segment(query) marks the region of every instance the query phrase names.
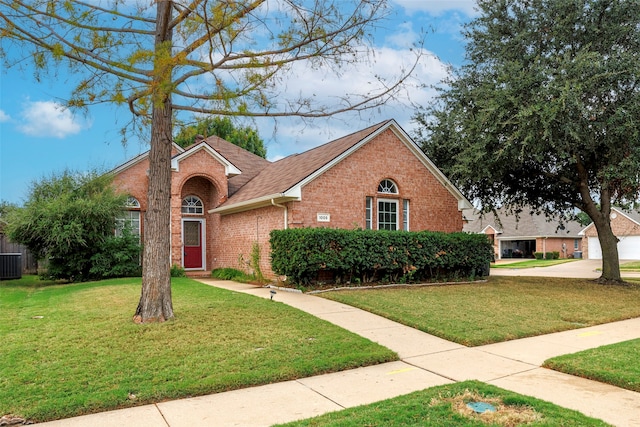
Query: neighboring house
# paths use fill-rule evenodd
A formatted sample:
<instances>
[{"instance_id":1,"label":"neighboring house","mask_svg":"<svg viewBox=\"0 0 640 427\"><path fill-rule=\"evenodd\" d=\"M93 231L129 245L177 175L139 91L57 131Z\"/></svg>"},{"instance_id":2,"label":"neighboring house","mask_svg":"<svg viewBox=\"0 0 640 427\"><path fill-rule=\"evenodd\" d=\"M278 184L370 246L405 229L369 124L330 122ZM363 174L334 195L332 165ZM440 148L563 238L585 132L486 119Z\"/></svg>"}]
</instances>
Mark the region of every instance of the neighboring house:
<instances>
[{"instance_id":1,"label":"neighboring house","mask_svg":"<svg viewBox=\"0 0 640 427\"><path fill-rule=\"evenodd\" d=\"M612 208L610 217L612 230L615 236L619 239L618 246L618 251L619 259L626 260L640 260L640 214L637 212L624 211L618 208ZM583 239L584 254L586 258L593 259L602 259L602 252L596 228L593 223L583 229L580 233Z\"/></svg>"},{"instance_id":2,"label":"neighboring house","mask_svg":"<svg viewBox=\"0 0 640 427\"><path fill-rule=\"evenodd\" d=\"M503 209L496 210L497 216L493 213L487 213L483 216L476 210L465 211L467 222L463 231L486 234L493 244L495 259L516 258L533 258L535 252L559 252L561 258L576 257L582 257L582 237L580 233L582 226L574 221L565 221L561 223L556 220L549 220L545 215L532 213L526 207L519 215L509 214Z\"/></svg>"},{"instance_id":3,"label":"neighboring house","mask_svg":"<svg viewBox=\"0 0 640 427\"><path fill-rule=\"evenodd\" d=\"M462 210L471 206L464 197L435 166L394 120L389 120L338 139L303 153L290 156L275 162L270 162L215 136L199 140L185 150L174 144L172 161L171 216L171 262L188 270L205 271L221 267L245 267L254 243L258 243L261 250L261 269L265 275L272 276L269 260L269 233L275 229L314 227L408 230L461 231L463 225ZM129 207L124 220L132 223L134 229L144 234L144 213L147 208L148 152L113 170L115 185L130 195Z\"/></svg>"}]
</instances>

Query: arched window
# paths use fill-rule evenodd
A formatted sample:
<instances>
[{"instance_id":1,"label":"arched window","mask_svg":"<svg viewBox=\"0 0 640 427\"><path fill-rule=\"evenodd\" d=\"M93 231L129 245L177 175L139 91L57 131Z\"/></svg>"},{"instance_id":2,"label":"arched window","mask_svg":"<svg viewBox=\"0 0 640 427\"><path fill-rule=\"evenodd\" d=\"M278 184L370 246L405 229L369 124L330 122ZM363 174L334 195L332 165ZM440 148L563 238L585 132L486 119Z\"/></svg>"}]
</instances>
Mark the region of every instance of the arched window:
<instances>
[{"instance_id":1,"label":"arched window","mask_svg":"<svg viewBox=\"0 0 640 427\"><path fill-rule=\"evenodd\" d=\"M398 194L397 186L396 185L392 180L388 179L383 179L380 183L378 187L378 191L379 193L390 194Z\"/></svg>"},{"instance_id":2,"label":"arched window","mask_svg":"<svg viewBox=\"0 0 640 427\"><path fill-rule=\"evenodd\" d=\"M140 203L135 197L129 196L126 201L124 208L120 215L116 219L116 224L115 233L117 237L122 236L122 232L126 227L134 235L140 236Z\"/></svg>"},{"instance_id":3,"label":"arched window","mask_svg":"<svg viewBox=\"0 0 640 427\"><path fill-rule=\"evenodd\" d=\"M125 204L126 207L132 209L140 209L140 204L138 200L135 197L129 196L126 201Z\"/></svg>"},{"instance_id":4,"label":"arched window","mask_svg":"<svg viewBox=\"0 0 640 427\"><path fill-rule=\"evenodd\" d=\"M193 196L188 196L183 199L182 203L181 212L184 214L198 214L202 215L204 212L203 204L200 198Z\"/></svg>"}]
</instances>

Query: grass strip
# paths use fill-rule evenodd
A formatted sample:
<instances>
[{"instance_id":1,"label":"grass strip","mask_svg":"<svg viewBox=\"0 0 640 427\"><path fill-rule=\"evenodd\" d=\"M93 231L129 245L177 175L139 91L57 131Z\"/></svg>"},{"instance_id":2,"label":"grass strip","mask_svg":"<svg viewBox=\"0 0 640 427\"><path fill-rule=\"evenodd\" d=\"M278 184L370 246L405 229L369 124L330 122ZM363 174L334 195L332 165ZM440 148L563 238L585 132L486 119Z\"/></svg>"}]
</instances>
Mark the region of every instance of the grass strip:
<instances>
[{"instance_id":1,"label":"grass strip","mask_svg":"<svg viewBox=\"0 0 640 427\"><path fill-rule=\"evenodd\" d=\"M409 287L367 290L350 290L324 293L319 296L360 308L445 339L465 345L475 346L589 326L640 316L640 286L604 286L587 279L573 279L526 277L494 276L485 282L440 286Z\"/></svg>"},{"instance_id":2,"label":"grass strip","mask_svg":"<svg viewBox=\"0 0 640 427\"><path fill-rule=\"evenodd\" d=\"M609 425L602 421L588 417L576 411L571 410L534 398L524 396L476 381L468 381L459 383L435 387L395 398L371 404L330 413L317 417L281 425L280 427L346 427L357 426L380 427L394 427L417 426L446 427L517 426L521 425L534 426L592 427ZM477 414L465 405L473 401L481 401L493 405L497 411Z\"/></svg>"},{"instance_id":3,"label":"grass strip","mask_svg":"<svg viewBox=\"0 0 640 427\"><path fill-rule=\"evenodd\" d=\"M491 268L504 269L517 269L530 268L547 267L560 264L577 261L576 259L539 260L535 259L529 259L531 260L520 261L509 263L491 264Z\"/></svg>"},{"instance_id":4,"label":"grass strip","mask_svg":"<svg viewBox=\"0 0 640 427\"><path fill-rule=\"evenodd\" d=\"M566 373L606 383L633 391L640 392L640 364L638 364L638 354L640 354L640 339L636 339L619 343L608 345L571 354L555 357L546 361L543 366L552 369Z\"/></svg>"},{"instance_id":5,"label":"grass strip","mask_svg":"<svg viewBox=\"0 0 640 427\"><path fill-rule=\"evenodd\" d=\"M26 282L0 282L0 334L3 338L3 348L0 360L0 414L10 414L38 422L173 399L219 392L348 369L397 359L397 355L384 347L281 303L212 287L186 278L172 279L173 302L176 320L159 324L136 325L131 320L139 298L141 279L119 279L88 283L62 285L36 282Z\"/></svg>"},{"instance_id":6,"label":"grass strip","mask_svg":"<svg viewBox=\"0 0 640 427\"><path fill-rule=\"evenodd\" d=\"M640 272L640 261L633 261L629 262L626 262L620 265L620 269L621 271L632 272Z\"/></svg>"}]
</instances>

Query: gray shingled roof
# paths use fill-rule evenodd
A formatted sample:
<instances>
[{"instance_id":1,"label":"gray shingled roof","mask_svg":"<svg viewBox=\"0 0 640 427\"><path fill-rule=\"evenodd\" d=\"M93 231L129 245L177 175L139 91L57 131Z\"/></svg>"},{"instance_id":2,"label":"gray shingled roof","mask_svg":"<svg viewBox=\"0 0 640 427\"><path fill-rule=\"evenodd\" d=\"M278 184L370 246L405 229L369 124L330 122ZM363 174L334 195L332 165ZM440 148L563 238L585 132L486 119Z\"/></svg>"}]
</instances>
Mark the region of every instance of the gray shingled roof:
<instances>
[{"instance_id":1,"label":"gray shingled roof","mask_svg":"<svg viewBox=\"0 0 640 427\"><path fill-rule=\"evenodd\" d=\"M524 209L522 213L518 216L508 213L503 208L497 211L497 217L492 213L487 213L482 217L477 211L471 212L465 211L465 217L471 220L463 228L464 232L479 233L489 226L493 227L498 234L498 238L505 239L523 237L529 238L544 237L559 237L580 238L579 233L583 228L577 221L563 221L561 228L559 219L547 219L544 214L539 214L531 213L529 209Z\"/></svg>"},{"instance_id":2,"label":"gray shingled roof","mask_svg":"<svg viewBox=\"0 0 640 427\"><path fill-rule=\"evenodd\" d=\"M315 148L300 154L295 154L269 164L227 200L222 206L227 206L259 198L264 196L283 193L290 189L338 157L389 122L385 121ZM239 165L235 165L242 170L244 175L245 169Z\"/></svg>"}]
</instances>

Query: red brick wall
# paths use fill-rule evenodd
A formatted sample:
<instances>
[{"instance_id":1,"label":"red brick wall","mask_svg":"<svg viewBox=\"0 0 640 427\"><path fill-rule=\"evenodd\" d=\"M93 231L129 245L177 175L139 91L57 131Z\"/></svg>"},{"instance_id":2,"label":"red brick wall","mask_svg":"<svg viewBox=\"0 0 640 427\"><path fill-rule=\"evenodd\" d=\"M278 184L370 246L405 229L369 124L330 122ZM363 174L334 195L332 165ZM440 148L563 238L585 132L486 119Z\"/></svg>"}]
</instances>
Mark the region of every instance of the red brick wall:
<instances>
[{"instance_id":1,"label":"red brick wall","mask_svg":"<svg viewBox=\"0 0 640 427\"><path fill-rule=\"evenodd\" d=\"M113 184L118 190L118 191L126 193L137 199L140 204L140 227L141 237L144 233L144 215L147 209L147 201L148 179L147 171L149 167L148 159L142 161L114 176Z\"/></svg>"},{"instance_id":2,"label":"red brick wall","mask_svg":"<svg viewBox=\"0 0 640 427\"><path fill-rule=\"evenodd\" d=\"M536 238L536 252L559 252L561 258L566 258L572 255L575 250L574 247L574 240L576 239L570 238L561 237L559 238L546 238L548 239L540 238ZM579 242L577 251L580 251L581 244ZM567 245L566 246L566 251L563 251L563 244Z\"/></svg>"},{"instance_id":3,"label":"red brick wall","mask_svg":"<svg viewBox=\"0 0 640 427\"><path fill-rule=\"evenodd\" d=\"M204 270L211 270L216 256L214 241L220 230L219 215L208 214L209 210L219 206L226 198L228 190L224 167L206 151L201 150L194 153L180 162L178 171L174 171L172 175L171 226L172 230L171 241L172 264L183 265L182 218L205 219L204 237L206 244L206 257ZM181 209L182 201L185 197L190 195L198 197L202 200L204 207L204 215L188 214L182 214Z\"/></svg>"},{"instance_id":4,"label":"red brick wall","mask_svg":"<svg viewBox=\"0 0 640 427\"><path fill-rule=\"evenodd\" d=\"M269 234L272 229L284 229L284 208L269 206L263 208L222 216L220 220L219 233L215 236L214 249L217 258L213 262L213 268L228 267L238 268L249 273L250 269L246 262L250 261L250 256L254 242L258 241L261 251L261 260L260 265L262 273L267 277L275 276L271 270L270 259ZM245 261L241 263L240 256Z\"/></svg>"},{"instance_id":5,"label":"red brick wall","mask_svg":"<svg viewBox=\"0 0 640 427\"><path fill-rule=\"evenodd\" d=\"M228 190L224 167L208 153L202 150L194 153L180 162L178 171L172 172L171 195L171 248L172 264L182 266L182 217L205 218L206 259L205 264L205 269L209 269L214 263L215 255L214 242L213 238L219 234L220 224L220 219L219 215L208 214L207 211L220 205L226 198ZM137 198L141 205L141 232L144 233L144 214L147 208L147 200L148 180L147 171L149 167L147 158L129 168L121 172L114 177L114 185L119 189ZM204 215L182 215L181 210L181 205L183 198L189 195L195 195L203 201L204 207ZM173 154L177 154L175 148Z\"/></svg>"},{"instance_id":6,"label":"red brick wall","mask_svg":"<svg viewBox=\"0 0 640 427\"><path fill-rule=\"evenodd\" d=\"M410 200L409 215L409 229L413 231L426 230L450 232L463 230L462 214L458 209L458 201L389 129L375 139L371 141L303 188L301 202L295 202L290 214L290 223L292 227L325 227L350 229L355 228L365 228L365 198L369 196L373 197L373 209L374 229L377 223L377 198L398 200L399 227L402 228L402 199ZM377 193L378 185L384 179L390 179L396 183L400 194L394 195ZM317 222L317 213L330 213L330 222Z\"/></svg>"}]
</instances>

